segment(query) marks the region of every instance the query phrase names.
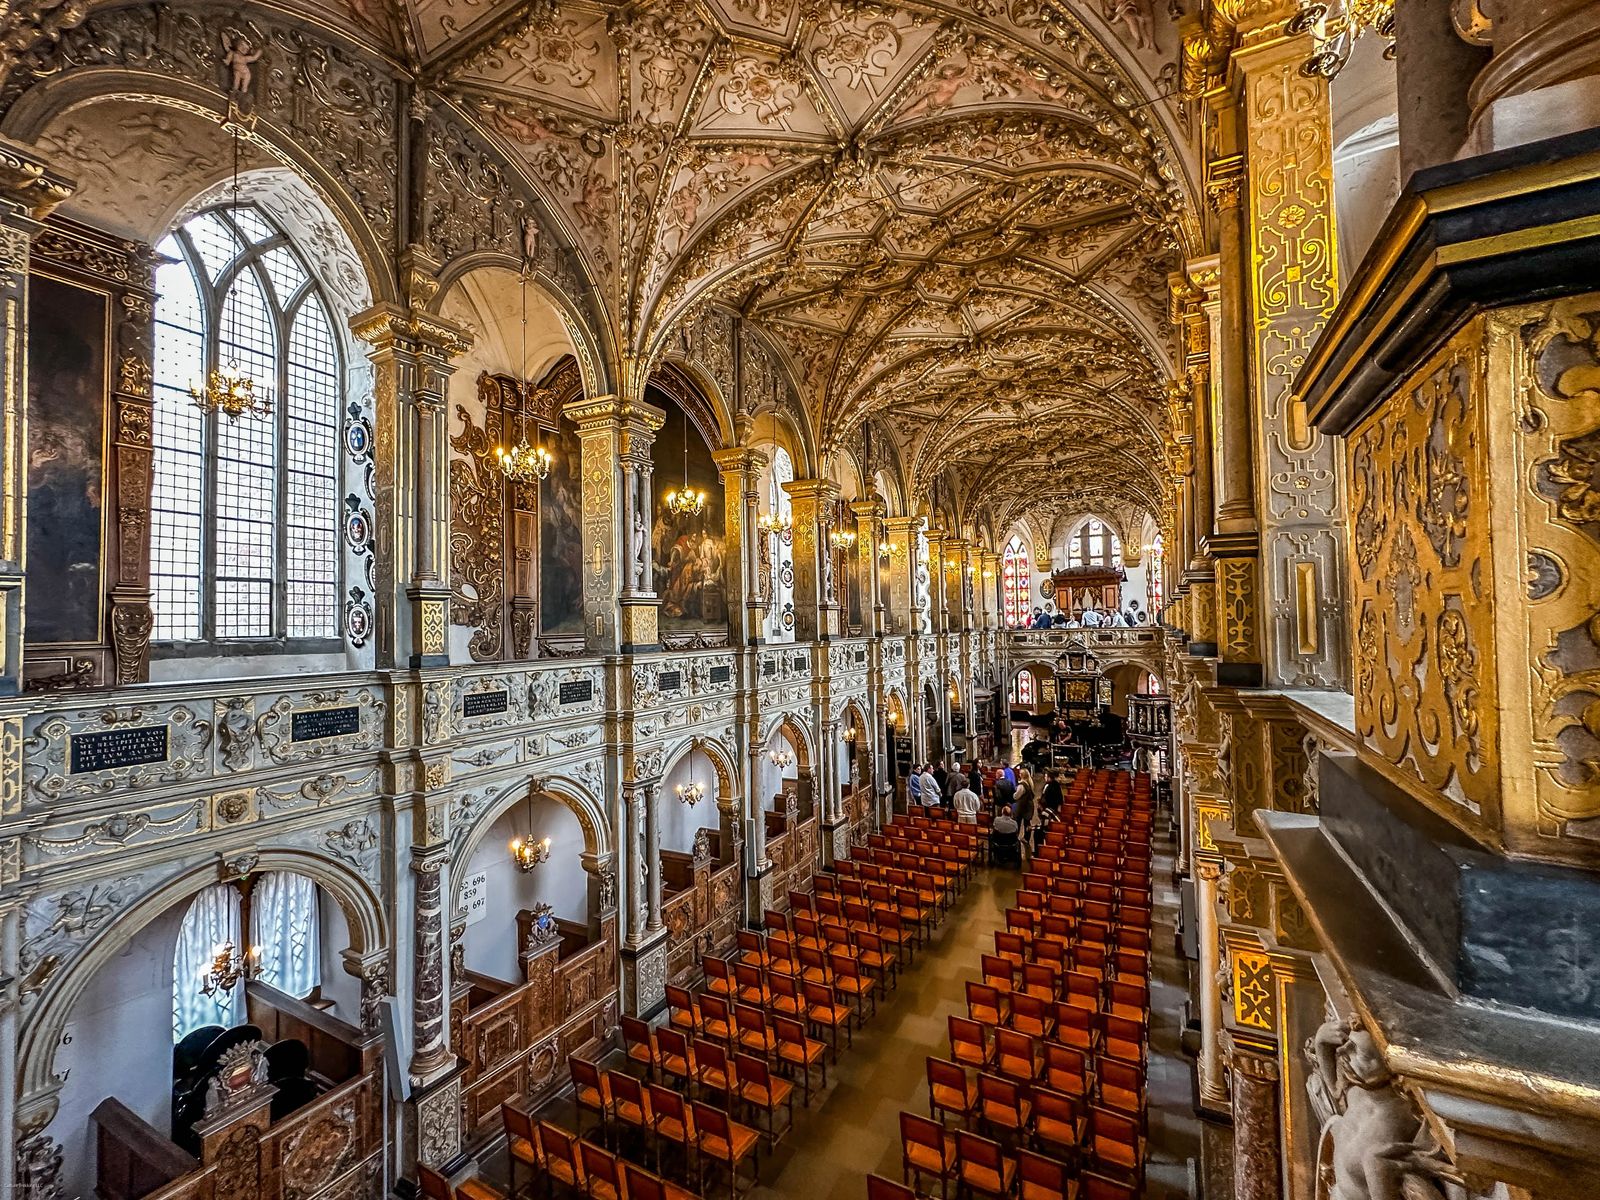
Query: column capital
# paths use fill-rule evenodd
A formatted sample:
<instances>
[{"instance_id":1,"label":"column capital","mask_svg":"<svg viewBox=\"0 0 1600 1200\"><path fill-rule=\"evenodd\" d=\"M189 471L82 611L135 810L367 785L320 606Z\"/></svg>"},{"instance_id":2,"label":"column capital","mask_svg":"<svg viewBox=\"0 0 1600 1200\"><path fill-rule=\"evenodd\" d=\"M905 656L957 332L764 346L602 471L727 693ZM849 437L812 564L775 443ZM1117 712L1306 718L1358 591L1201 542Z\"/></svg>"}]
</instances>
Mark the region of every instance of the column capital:
<instances>
[{"instance_id":1,"label":"column capital","mask_svg":"<svg viewBox=\"0 0 1600 1200\"><path fill-rule=\"evenodd\" d=\"M435 353L447 359L457 357L471 349L475 341L473 333L466 327L432 313L386 302L370 308L351 318L351 328L356 337L380 352L417 353Z\"/></svg>"},{"instance_id":2,"label":"column capital","mask_svg":"<svg viewBox=\"0 0 1600 1200\"><path fill-rule=\"evenodd\" d=\"M42 222L77 189L77 184L66 176L58 172L33 148L0 137L0 203L12 205L34 221Z\"/></svg>"},{"instance_id":3,"label":"column capital","mask_svg":"<svg viewBox=\"0 0 1600 1200\"><path fill-rule=\"evenodd\" d=\"M738 472L751 473L758 473L768 465L768 458L762 451L744 447L730 447L713 451L711 456L720 473L725 475Z\"/></svg>"},{"instance_id":4,"label":"column capital","mask_svg":"<svg viewBox=\"0 0 1600 1200\"><path fill-rule=\"evenodd\" d=\"M585 397L562 406L562 414L576 425L580 434L620 429L631 426L655 434L664 426L666 415L665 410L641 400L629 400L616 393Z\"/></svg>"},{"instance_id":5,"label":"column capital","mask_svg":"<svg viewBox=\"0 0 1600 1200\"><path fill-rule=\"evenodd\" d=\"M840 496L840 486L831 480L811 478L793 480L782 485L785 492L794 500L809 500L818 505L835 502Z\"/></svg>"}]
</instances>

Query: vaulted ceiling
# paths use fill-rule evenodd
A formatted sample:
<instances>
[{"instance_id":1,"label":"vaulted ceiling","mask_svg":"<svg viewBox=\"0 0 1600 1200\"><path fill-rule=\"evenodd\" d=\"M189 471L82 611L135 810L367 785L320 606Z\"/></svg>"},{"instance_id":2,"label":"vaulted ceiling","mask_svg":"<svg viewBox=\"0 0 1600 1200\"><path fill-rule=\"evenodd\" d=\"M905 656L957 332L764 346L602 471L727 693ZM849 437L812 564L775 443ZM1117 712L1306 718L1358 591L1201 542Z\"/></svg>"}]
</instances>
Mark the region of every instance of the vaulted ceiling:
<instances>
[{"instance_id":1,"label":"vaulted ceiling","mask_svg":"<svg viewBox=\"0 0 1600 1200\"><path fill-rule=\"evenodd\" d=\"M1000 527L1096 496L1154 510L1163 484L1164 384L1173 367L1166 279L1200 243L1185 124L1170 103L1177 0L969 0L959 5L894 0L646 0L622 5L573 0L276 0L275 6L339 25L394 60L428 97L459 108L522 166L586 266L637 383L697 312L718 304L761 322L786 357L819 445L857 446L864 418L893 432L913 495L941 476L967 517Z\"/></svg>"}]
</instances>

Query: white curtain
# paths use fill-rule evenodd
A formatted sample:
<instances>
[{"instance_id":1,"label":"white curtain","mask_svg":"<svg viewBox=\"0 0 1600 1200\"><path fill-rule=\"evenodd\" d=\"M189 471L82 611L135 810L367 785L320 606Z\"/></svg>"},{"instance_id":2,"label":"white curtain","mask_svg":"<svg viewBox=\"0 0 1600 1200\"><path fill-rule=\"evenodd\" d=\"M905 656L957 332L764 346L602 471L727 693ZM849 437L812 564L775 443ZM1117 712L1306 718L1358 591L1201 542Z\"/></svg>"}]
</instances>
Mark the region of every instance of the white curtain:
<instances>
[{"instance_id":1,"label":"white curtain","mask_svg":"<svg viewBox=\"0 0 1600 1200\"><path fill-rule=\"evenodd\" d=\"M261 981L298 998L306 998L320 983L320 954L317 886L310 878L290 872L267 872L257 879L252 895L252 944L260 948L259 975Z\"/></svg>"},{"instance_id":2,"label":"white curtain","mask_svg":"<svg viewBox=\"0 0 1600 1200\"><path fill-rule=\"evenodd\" d=\"M206 995L201 992L201 985L212 964L217 946L230 940L241 954L247 950L242 944L239 892L231 885L217 884L206 888L193 901L181 926L174 954L173 991L173 1034L175 1043L196 1029L209 1025L230 1027L244 1020L243 981L229 991Z\"/></svg>"}]
</instances>

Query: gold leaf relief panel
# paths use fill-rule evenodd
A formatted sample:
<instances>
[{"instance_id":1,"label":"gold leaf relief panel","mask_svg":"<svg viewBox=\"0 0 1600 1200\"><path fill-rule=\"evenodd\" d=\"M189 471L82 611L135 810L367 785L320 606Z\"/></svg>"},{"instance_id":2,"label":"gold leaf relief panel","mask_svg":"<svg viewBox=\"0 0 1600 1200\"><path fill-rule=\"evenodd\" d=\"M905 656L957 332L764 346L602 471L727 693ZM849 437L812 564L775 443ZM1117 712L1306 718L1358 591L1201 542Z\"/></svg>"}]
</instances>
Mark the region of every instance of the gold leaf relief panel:
<instances>
[{"instance_id":1,"label":"gold leaf relief panel","mask_svg":"<svg viewBox=\"0 0 1600 1200\"><path fill-rule=\"evenodd\" d=\"M1507 839L1523 848L1593 860L1600 813L1600 293L1497 315L1490 325L1490 373L1503 382L1515 457L1495 483L1512 489L1521 514L1524 575L1506 581L1501 602L1515 602L1524 615L1530 698L1527 737L1507 736L1507 772L1536 780L1531 811L1522 788L1508 793ZM1490 402L1498 408L1503 398L1495 393Z\"/></svg>"},{"instance_id":2,"label":"gold leaf relief panel","mask_svg":"<svg viewBox=\"0 0 1600 1200\"><path fill-rule=\"evenodd\" d=\"M1354 508L1356 723L1367 752L1402 780L1417 782L1426 801L1468 829L1489 833L1496 823L1498 716L1492 595L1491 522L1481 323L1473 323L1419 370L1357 429L1351 439L1347 471Z\"/></svg>"},{"instance_id":3,"label":"gold leaf relief panel","mask_svg":"<svg viewBox=\"0 0 1600 1200\"><path fill-rule=\"evenodd\" d=\"M467 407L457 404L456 413L461 429L450 437L449 487L450 493L451 623L473 627L468 649L474 661L496 661L502 656L505 576L503 520L504 481L495 456L503 417L495 405L484 410L484 424L478 425Z\"/></svg>"}]
</instances>

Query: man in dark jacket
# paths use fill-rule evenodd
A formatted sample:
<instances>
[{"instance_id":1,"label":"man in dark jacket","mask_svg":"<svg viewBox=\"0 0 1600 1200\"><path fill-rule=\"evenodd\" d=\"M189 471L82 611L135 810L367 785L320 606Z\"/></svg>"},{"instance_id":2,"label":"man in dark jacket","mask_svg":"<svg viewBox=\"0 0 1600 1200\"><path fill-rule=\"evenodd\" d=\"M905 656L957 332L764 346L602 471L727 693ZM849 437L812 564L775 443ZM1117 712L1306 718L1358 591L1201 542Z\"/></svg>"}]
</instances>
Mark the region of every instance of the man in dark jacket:
<instances>
[{"instance_id":1,"label":"man in dark jacket","mask_svg":"<svg viewBox=\"0 0 1600 1200\"><path fill-rule=\"evenodd\" d=\"M996 775L993 788L994 798L994 806L997 811L1010 806L1013 802L1015 789L1013 781L1003 772Z\"/></svg>"},{"instance_id":2,"label":"man in dark jacket","mask_svg":"<svg viewBox=\"0 0 1600 1200\"><path fill-rule=\"evenodd\" d=\"M935 766L933 770L933 776L938 785L941 797L951 795L951 790L948 786L949 774L945 766L944 760L941 759Z\"/></svg>"}]
</instances>

